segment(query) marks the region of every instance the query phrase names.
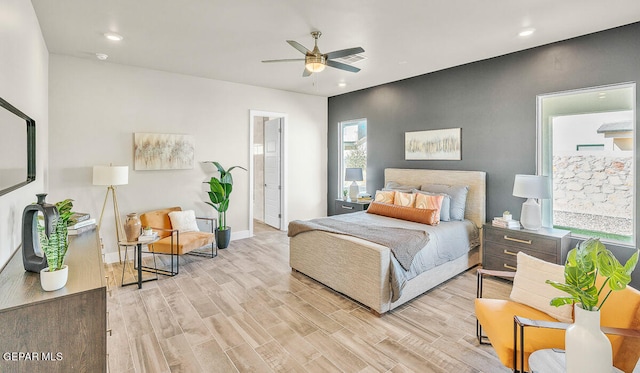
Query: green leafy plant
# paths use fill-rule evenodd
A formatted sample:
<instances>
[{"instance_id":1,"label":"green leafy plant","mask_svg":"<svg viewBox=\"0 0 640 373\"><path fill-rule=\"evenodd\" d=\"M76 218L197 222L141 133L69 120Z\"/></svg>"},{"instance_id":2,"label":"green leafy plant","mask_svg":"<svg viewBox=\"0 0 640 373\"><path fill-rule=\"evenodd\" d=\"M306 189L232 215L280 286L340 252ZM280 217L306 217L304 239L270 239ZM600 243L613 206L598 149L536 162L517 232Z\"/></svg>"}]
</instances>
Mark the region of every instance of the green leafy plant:
<instances>
[{"instance_id":1,"label":"green leafy plant","mask_svg":"<svg viewBox=\"0 0 640 373\"><path fill-rule=\"evenodd\" d=\"M62 269L67 254L68 246L68 226L71 222L73 202L70 198L54 204L58 210L59 216L53 222L53 231L47 236L44 226L38 220L38 231L40 246L45 255L50 272Z\"/></svg>"},{"instance_id":2,"label":"green leafy plant","mask_svg":"<svg viewBox=\"0 0 640 373\"><path fill-rule=\"evenodd\" d=\"M550 304L557 307L567 304L580 303L583 309L593 311L601 309L611 292L624 289L631 282L631 274L635 268L638 261L638 249L623 266L598 238L590 238L580 243L576 248L569 251L564 269L565 283L546 280L546 282L556 288L569 294L567 297L557 297L552 299ZM596 280L599 275L606 279L598 290ZM598 304L601 294L608 283L609 290L600 303Z\"/></svg>"},{"instance_id":3,"label":"green leafy plant","mask_svg":"<svg viewBox=\"0 0 640 373\"><path fill-rule=\"evenodd\" d=\"M204 162L207 163L211 163L215 165L219 173L219 177L212 176L208 183L210 187L208 194L211 202L205 202L214 208L218 213L218 230L222 230L226 229L226 213L229 207L229 198L233 188L233 179L231 173L233 169L238 168L246 171L246 169L240 166L233 166L226 170L222 167L220 163L214 161Z\"/></svg>"}]
</instances>

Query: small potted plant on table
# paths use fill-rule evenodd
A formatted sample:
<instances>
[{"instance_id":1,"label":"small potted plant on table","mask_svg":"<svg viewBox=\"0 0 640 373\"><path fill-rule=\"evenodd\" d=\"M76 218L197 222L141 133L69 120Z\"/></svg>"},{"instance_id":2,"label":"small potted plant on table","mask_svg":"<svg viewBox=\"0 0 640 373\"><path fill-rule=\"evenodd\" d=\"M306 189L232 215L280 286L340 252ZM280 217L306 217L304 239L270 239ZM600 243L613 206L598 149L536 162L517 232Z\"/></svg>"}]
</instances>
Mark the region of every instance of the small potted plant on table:
<instances>
[{"instance_id":1,"label":"small potted plant on table","mask_svg":"<svg viewBox=\"0 0 640 373\"><path fill-rule=\"evenodd\" d=\"M73 204L70 198L55 204L58 211L59 215L53 223L53 230L48 236L45 232L44 226L38 221L38 229L39 243L47 261L47 266L40 271L40 279L43 290L48 291L55 291L65 286L68 278L68 266L63 264L66 257L69 244L68 239L68 225L72 215L72 210Z\"/></svg>"}]
</instances>

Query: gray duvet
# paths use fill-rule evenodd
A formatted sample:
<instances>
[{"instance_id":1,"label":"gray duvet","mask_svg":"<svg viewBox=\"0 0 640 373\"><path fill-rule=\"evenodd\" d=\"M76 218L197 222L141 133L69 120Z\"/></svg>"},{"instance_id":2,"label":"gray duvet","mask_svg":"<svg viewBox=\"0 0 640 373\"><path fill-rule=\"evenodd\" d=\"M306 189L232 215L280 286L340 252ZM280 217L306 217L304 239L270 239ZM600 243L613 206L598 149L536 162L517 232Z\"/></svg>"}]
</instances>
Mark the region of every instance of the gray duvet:
<instances>
[{"instance_id":1,"label":"gray duvet","mask_svg":"<svg viewBox=\"0 0 640 373\"><path fill-rule=\"evenodd\" d=\"M428 239L426 245L416 253L406 271L394 255L390 255L392 272L390 278L392 292L392 303L400 298L402 290L406 283L421 273L429 270L447 262L458 258L480 244L479 233L475 224L469 220L459 221L441 222L437 227L363 212L351 213L353 214L336 215L329 218L335 222L334 226L352 224L355 219L360 226L402 228L417 231L425 232ZM394 238L392 233L394 229L390 229L390 238Z\"/></svg>"}]
</instances>

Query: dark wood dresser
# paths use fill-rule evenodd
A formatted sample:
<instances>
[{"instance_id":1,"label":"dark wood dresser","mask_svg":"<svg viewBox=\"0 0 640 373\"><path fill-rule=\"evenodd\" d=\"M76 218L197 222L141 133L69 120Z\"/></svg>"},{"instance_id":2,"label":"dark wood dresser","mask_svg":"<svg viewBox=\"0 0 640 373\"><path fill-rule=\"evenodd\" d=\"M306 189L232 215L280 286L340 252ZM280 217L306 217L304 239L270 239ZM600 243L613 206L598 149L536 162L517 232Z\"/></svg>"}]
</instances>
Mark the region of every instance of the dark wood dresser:
<instances>
[{"instance_id":1,"label":"dark wood dresser","mask_svg":"<svg viewBox=\"0 0 640 373\"><path fill-rule=\"evenodd\" d=\"M482 264L484 269L516 271L517 265L517 253L521 251L527 254L549 262L563 265L570 247L571 235L570 231L547 228L542 228L536 231L503 228L485 224L483 230L483 245Z\"/></svg>"},{"instance_id":2,"label":"dark wood dresser","mask_svg":"<svg viewBox=\"0 0 640 373\"><path fill-rule=\"evenodd\" d=\"M21 248L15 253L0 274L0 372L107 372L107 346L106 284L100 247L96 230L71 238L66 264L69 266L68 282L64 288L51 292L42 291L38 274L24 271Z\"/></svg>"}]
</instances>

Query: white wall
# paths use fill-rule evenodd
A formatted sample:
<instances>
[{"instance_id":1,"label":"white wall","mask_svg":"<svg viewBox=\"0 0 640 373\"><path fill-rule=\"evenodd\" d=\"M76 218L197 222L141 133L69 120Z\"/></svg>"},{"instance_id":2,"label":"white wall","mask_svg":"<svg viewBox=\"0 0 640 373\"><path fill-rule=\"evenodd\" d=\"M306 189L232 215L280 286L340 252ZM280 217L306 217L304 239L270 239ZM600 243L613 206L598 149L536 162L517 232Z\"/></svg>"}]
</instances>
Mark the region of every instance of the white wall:
<instances>
[{"instance_id":1,"label":"white wall","mask_svg":"<svg viewBox=\"0 0 640 373\"><path fill-rule=\"evenodd\" d=\"M56 201L66 198L74 198L76 210L90 213L98 218L107 187L92 186L92 166L104 164L126 165L130 167L129 184L117 188L121 213L138 212L177 205L185 209L194 209L199 216L215 216L212 208L203 202L207 199L204 182L213 174L214 167L202 167L201 161L216 160L226 167L237 165L249 168L252 162L249 158L249 109L287 113L289 119L285 134L288 148L288 174L286 187L289 220L326 216L327 124L327 98L319 97L102 62L51 54L50 59L50 200ZM178 133L195 135L196 167L192 170L158 171L135 171L133 163L133 135L137 132ZM246 235L249 228L249 173L237 169L233 171L235 186L227 216L236 238ZM116 253L113 212L109 209L104 216L102 234L107 252ZM107 259L118 258L112 254Z\"/></svg>"},{"instance_id":2,"label":"white wall","mask_svg":"<svg viewBox=\"0 0 640 373\"><path fill-rule=\"evenodd\" d=\"M36 121L37 147L36 180L28 185L0 197L0 269L4 266L10 257L21 244L21 216L25 206L36 201L35 193L45 192L47 169L48 100L47 96L48 72L48 52L31 2L26 0L1 0L0 8L0 96Z\"/></svg>"}]
</instances>

